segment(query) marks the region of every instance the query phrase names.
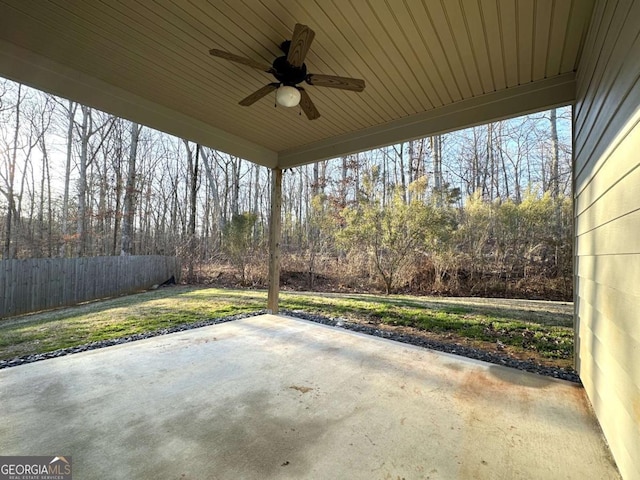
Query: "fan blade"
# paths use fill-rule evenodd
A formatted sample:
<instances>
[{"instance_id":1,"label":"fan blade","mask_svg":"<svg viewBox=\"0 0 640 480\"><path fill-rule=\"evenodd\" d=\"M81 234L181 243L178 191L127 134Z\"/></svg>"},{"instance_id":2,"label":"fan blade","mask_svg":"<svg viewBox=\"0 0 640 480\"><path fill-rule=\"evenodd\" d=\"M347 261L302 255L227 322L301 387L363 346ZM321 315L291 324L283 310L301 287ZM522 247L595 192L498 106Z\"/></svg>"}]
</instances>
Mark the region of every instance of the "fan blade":
<instances>
[{"instance_id":1,"label":"fan blade","mask_svg":"<svg viewBox=\"0 0 640 480\"><path fill-rule=\"evenodd\" d=\"M309 74L306 79L307 83L314 86L327 87L361 92L365 89L365 84L364 80L352 78L318 74Z\"/></svg>"},{"instance_id":2,"label":"fan blade","mask_svg":"<svg viewBox=\"0 0 640 480\"><path fill-rule=\"evenodd\" d=\"M296 24L294 30L287 57L288 63L295 67L301 67L303 63L315 35L315 32L305 25L300 24Z\"/></svg>"},{"instance_id":3,"label":"fan blade","mask_svg":"<svg viewBox=\"0 0 640 480\"><path fill-rule=\"evenodd\" d=\"M245 106L249 106L262 98L271 92L275 91L279 87L279 83L272 83L263 87L250 95L239 102L240 105Z\"/></svg>"},{"instance_id":4,"label":"fan blade","mask_svg":"<svg viewBox=\"0 0 640 480\"><path fill-rule=\"evenodd\" d=\"M309 120L314 120L320 117L320 114L313 103L307 92L303 88L298 88L301 94L300 106L303 111L306 115Z\"/></svg>"},{"instance_id":5,"label":"fan blade","mask_svg":"<svg viewBox=\"0 0 640 480\"><path fill-rule=\"evenodd\" d=\"M208 52L213 56L214 56L238 63L252 67L266 72L271 73L272 69L271 65L267 65L267 64L243 57L224 51L216 49L212 49Z\"/></svg>"}]
</instances>

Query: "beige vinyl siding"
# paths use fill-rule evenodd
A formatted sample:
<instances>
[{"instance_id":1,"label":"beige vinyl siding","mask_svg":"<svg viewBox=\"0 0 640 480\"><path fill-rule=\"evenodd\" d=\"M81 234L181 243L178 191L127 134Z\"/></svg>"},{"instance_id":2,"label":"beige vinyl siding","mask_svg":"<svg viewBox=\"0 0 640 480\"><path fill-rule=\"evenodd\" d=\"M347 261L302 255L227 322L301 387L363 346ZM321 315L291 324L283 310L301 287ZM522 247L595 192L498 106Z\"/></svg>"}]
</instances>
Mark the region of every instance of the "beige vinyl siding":
<instances>
[{"instance_id":1,"label":"beige vinyl siding","mask_svg":"<svg viewBox=\"0 0 640 480\"><path fill-rule=\"evenodd\" d=\"M575 161L574 176L576 231L576 296L577 364L581 378L624 479L640 479L640 1L599 2L595 9L577 76L577 98L574 113L574 143Z\"/></svg>"}]
</instances>

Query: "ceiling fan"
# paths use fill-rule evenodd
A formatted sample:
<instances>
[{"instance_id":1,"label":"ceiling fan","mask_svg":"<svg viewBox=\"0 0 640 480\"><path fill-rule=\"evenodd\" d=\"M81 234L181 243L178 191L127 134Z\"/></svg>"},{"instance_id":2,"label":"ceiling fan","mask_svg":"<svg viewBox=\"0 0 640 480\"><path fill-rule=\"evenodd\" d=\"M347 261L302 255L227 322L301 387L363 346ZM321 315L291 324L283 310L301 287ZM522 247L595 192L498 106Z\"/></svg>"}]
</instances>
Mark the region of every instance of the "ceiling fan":
<instances>
[{"instance_id":1,"label":"ceiling fan","mask_svg":"<svg viewBox=\"0 0 640 480\"><path fill-rule=\"evenodd\" d=\"M326 87L361 92L365 89L365 80L336 76L308 73L304 60L316 33L306 25L296 24L290 41L286 40L279 46L284 55L275 59L271 65L236 55L232 53L216 49L209 50L211 55L264 71L273 75L278 82L270 83L253 93L239 102L241 106L249 106L270 93L277 90L275 99L280 106L291 107L299 104L309 120L318 119L320 115L305 89L298 85L303 82L313 86Z\"/></svg>"}]
</instances>

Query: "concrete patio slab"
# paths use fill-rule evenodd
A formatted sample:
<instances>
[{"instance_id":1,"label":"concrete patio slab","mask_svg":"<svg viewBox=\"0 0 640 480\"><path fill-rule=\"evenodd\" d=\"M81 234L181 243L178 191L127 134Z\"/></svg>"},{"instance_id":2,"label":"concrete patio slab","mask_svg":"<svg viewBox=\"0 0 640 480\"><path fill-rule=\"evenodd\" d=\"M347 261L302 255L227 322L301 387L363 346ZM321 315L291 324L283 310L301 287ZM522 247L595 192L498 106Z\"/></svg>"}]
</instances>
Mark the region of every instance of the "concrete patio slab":
<instances>
[{"instance_id":1,"label":"concrete patio slab","mask_svg":"<svg viewBox=\"0 0 640 480\"><path fill-rule=\"evenodd\" d=\"M11 368L0 371L0 455L72 455L75 478L80 479L391 479L614 479L619 477L581 386L287 317L266 315Z\"/></svg>"}]
</instances>

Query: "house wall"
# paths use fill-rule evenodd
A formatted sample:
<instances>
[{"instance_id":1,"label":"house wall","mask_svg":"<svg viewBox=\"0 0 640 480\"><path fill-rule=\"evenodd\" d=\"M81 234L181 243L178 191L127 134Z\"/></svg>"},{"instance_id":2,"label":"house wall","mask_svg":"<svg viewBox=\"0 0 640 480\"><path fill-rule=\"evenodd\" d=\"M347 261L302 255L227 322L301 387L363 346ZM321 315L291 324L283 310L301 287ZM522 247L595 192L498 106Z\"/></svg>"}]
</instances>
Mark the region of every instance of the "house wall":
<instances>
[{"instance_id":1,"label":"house wall","mask_svg":"<svg viewBox=\"0 0 640 480\"><path fill-rule=\"evenodd\" d=\"M597 2L585 44L577 75L576 105L574 111L574 183L576 226L575 264L576 286L576 320L577 338L576 361L581 378L624 479L640 479L640 0Z\"/></svg>"}]
</instances>

